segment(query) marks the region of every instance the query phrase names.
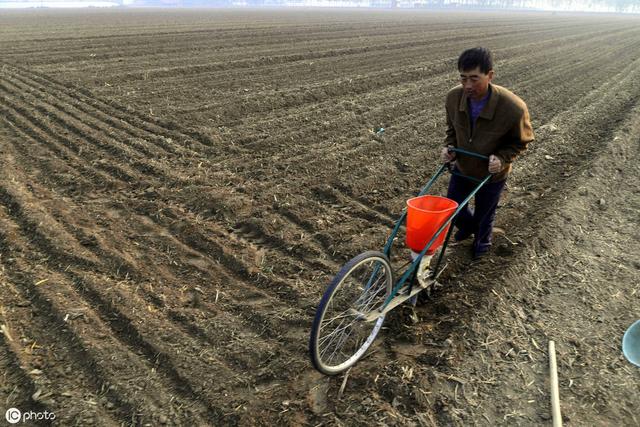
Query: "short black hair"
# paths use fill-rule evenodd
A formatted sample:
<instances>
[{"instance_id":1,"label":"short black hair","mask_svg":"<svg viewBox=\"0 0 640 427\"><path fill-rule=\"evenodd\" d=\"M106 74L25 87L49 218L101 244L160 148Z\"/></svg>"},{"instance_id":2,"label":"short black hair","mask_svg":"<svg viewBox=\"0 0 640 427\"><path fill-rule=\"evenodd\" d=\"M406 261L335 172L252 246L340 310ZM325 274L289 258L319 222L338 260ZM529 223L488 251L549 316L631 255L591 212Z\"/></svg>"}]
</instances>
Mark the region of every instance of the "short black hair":
<instances>
[{"instance_id":1,"label":"short black hair","mask_svg":"<svg viewBox=\"0 0 640 427\"><path fill-rule=\"evenodd\" d=\"M467 49L459 56L458 63L458 71L469 71L479 67L482 73L486 74L493 69L493 60L491 51L489 49L481 47L477 47L475 48Z\"/></svg>"}]
</instances>

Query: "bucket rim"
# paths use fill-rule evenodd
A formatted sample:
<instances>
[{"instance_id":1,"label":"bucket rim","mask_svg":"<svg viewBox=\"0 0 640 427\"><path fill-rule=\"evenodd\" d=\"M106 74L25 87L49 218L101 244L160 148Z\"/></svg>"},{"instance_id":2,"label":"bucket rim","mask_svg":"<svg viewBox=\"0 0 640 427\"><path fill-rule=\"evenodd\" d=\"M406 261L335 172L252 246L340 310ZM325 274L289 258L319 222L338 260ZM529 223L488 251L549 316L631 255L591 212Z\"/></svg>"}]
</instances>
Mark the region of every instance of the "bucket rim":
<instances>
[{"instance_id":1,"label":"bucket rim","mask_svg":"<svg viewBox=\"0 0 640 427\"><path fill-rule=\"evenodd\" d=\"M622 347L623 353L626 359L631 363L636 366L640 367L640 360L636 359L632 360L630 353L627 348L630 347L630 343L628 343L628 339L631 335L631 331L635 331L635 329L640 329L640 319L632 323L625 332L623 336L622 343Z\"/></svg>"},{"instance_id":2,"label":"bucket rim","mask_svg":"<svg viewBox=\"0 0 640 427\"><path fill-rule=\"evenodd\" d=\"M456 209L460 205L454 200L443 196L431 195L424 195L411 198L406 201L407 207L421 212L430 213L440 213L445 212ZM452 203L452 206L444 209L438 210L427 210L419 208L410 204L413 200L422 199L424 198L430 198L445 199Z\"/></svg>"}]
</instances>

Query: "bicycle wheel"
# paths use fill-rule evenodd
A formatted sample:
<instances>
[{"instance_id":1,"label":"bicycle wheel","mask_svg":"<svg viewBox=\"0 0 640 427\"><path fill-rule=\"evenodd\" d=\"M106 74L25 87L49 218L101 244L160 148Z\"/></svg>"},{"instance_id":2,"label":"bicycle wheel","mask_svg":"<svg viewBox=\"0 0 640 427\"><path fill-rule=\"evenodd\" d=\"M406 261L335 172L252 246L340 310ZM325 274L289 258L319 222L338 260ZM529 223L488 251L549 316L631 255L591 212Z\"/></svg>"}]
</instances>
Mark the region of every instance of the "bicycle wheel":
<instances>
[{"instance_id":1,"label":"bicycle wheel","mask_svg":"<svg viewBox=\"0 0 640 427\"><path fill-rule=\"evenodd\" d=\"M327 375L335 375L349 368L359 360L369 347L382 327L384 316L380 316L373 320L365 320L366 315L379 308L391 292L393 284L393 273L388 259L382 252L368 251L355 257L345 264L332 281L322 298L315 315L310 338L310 353L314 368Z\"/></svg>"}]
</instances>

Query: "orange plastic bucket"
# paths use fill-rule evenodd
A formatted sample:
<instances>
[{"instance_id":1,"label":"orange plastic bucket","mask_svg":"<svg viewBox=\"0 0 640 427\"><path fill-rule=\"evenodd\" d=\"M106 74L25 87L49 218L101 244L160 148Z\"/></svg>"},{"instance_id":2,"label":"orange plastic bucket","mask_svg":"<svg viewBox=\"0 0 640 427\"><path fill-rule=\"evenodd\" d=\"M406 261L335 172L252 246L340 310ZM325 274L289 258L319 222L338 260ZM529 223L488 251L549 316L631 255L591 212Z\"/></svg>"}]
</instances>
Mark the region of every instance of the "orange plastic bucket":
<instances>
[{"instance_id":1,"label":"orange plastic bucket","mask_svg":"<svg viewBox=\"0 0 640 427\"><path fill-rule=\"evenodd\" d=\"M433 237L438 230L448 219L453 213L458 206L458 203L445 197L429 195L411 198L407 202L406 243L414 252L421 252ZM426 253L433 254L442 244L450 225L450 223L432 244Z\"/></svg>"}]
</instances>

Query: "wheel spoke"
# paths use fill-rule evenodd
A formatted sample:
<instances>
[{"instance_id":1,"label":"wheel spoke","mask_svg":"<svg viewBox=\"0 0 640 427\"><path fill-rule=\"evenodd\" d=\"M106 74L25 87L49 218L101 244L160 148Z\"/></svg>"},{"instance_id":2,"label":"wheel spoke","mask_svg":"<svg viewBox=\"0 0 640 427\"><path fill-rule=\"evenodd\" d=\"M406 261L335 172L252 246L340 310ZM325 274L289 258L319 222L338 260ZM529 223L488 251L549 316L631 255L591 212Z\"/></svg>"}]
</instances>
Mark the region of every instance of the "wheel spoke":
<instances>
[{"instance_id":1,"label":"wheel spoke","mask_svg":"<svg viewBox=\"0 0 640 427\"><path fill-rule=\"evenodd\" d=\"M325 337L325 340L330 337L329 343L325 346L323 351L322 349L321 355L332 348L338 349L341 346L337 345L333 345L335 341L339 343L342 342L342 338L345 334L345 330L348 335L352 329L348 329L350 325L347 325L341 329L335 331L331 334ZM335 349L334 351L332 354L335 354Z\"/></svg>"},{"instance_id":2,"label":"wheel spoke","mask_svg":"<svg viewBox=\"0 0 640 427\"><path fill-rule=\"evenodd\" d=\"M381 287L376 290L376 292L371 295L368 300L364 301L363 304L358 307L360 311L366 313L370 312L371 305L373 305L374 301L375 300L376 300L380 293L385 291L386 290L382 287ZM364 309L361 308L364 307Z\"/></svg>"},{"instance_id":3,"label":"wheel spoke","mask_svg":"<svg viewBox=\"0 0 640 427\"><path fill-rule=\"evenodd\" d=\"M336 320L348 318L354 316L351 314L345 314L348 310L328 320L323 320L323 322L321 326L320 325L320 330L324 329L325 328L330 324Z\"/></svg>"},{"instance_id":4,"label":"wheel spoke","mask_svg":"<svg viewBox=\"0 0 640 427\"><path fill-rule=\"evenodd\" d=\"M341 351L344 346L344 344L348 339L354 330L350 329L349 329L347 333L343 334L340 338L338 343L335 347L335 348L333 352L329 357L330 361L335 359L336 352Z\"/></svg>"},{"instance_id":5,"label":"wheel spoke","mask_svg":"<svg viewBox=\"0 0 640 427\"><path fill-rule=\"evenodd\" d=\"M311 352L314 364L322 373L335 374L351 366L362 356L377 334L384 320L383 315L374 321L365 321L365 316L377 307L381 307L391 290L393 277L390 265L383 253L369 252L352 259L333 281L318 310L312 331Z\"/></svg>"},{"instance_id":6,"label":"wheel spoke","mask_svg":"<svg viewBox=\"0 0 640 427\"><path fill-rule=\"evenodd\" d=\"M357 321L353 320L352 322L348 324L343 326L344 322L344 321L333 331L325 336L321 339L319 340L319 344L321 344L328 338L333 338L335 334L336 334L340 333L349 328Z\"/></svg>"},{"instance_id":7,"label":"wheel spoke","mask_svg":"<svg viewBox=\"0 0 640 427\"><path fill-rule=\"evenodd\" d=\"M356 300L356 304L358 304L362 298L366 296L369 292L370 290L374 289L379 288L380 283L383 283L386 278L385 272L383 270L383 274L378 277L373 284L371 284L363 289L364 293ZM369 283L372 279L372 277L369 281Z\"/></svg>"},{"instance_id":8,"label":"wheel spoke","mask_svg":"<svg viewBox=\"0 0 640 427\"><path fill-rule=\"evenodd\" d=\"M364 290L364 293L356 300L355 305L360 305L361 303L361 299L366 296L368 292L372 289L374 289L379 285L380 281L385 279L385 276L381 276L380 278L376 280L376 283L375 283Z\"/></svg>"}]
</instances>

